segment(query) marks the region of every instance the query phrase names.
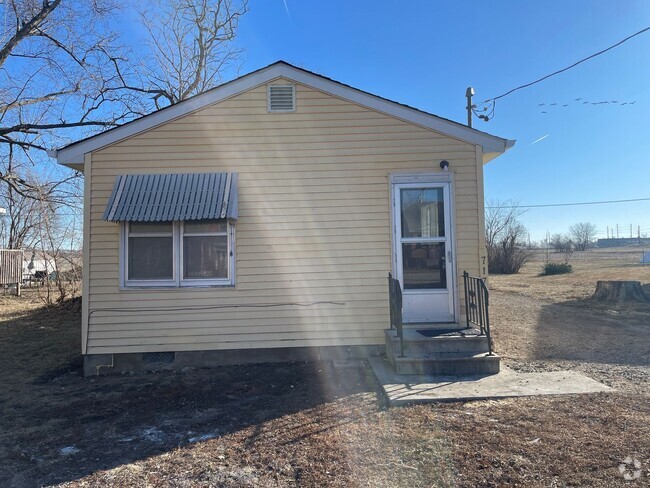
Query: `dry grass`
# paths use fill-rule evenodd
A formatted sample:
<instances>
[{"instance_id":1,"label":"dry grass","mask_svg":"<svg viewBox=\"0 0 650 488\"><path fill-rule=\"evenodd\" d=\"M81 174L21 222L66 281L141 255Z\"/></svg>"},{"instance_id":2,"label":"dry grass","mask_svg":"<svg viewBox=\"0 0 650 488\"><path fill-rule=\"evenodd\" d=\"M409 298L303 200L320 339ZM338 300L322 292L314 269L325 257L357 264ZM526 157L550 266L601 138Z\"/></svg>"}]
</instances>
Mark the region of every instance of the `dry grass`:
<instances>
[{"instance_id":1,"label":"dry grass","mask_svg":"<svg viewBox=\"0 0 650 488\"><path fill-rule=\"evenodd\" d=\"M617 249L595 250L574 254L572 261L574 272L566 275L539 276L543 255L538 255L537 260L527 264L519 275L491 277L493 333L497 349L511 367L528 371L543 370L576 369L620 390L647 395L650 388L650 342L647 337L650 332L650 307L644 304L632 303L601 303L591 299L598 280L638 280L650 292L650 267L638 264L642 251L628 248Z\"/></svg>"},{"instance_id":2,"label":"dry grass","mask_svg":"<svg viewBox=\"0 0 650 488\"><path fill-rule=\"evenodd\" d=\"M518 275L495 275L490 277L490 287L497 291L517 294L555 303L573 302L574 305L583 305L588 307L599 306L588 299L594 294L597 280L634 280L646 285L646 291L650 291L650 265L643 266L639 263L642 253L642 248L627 248L593 249L582 252L574 252L570 261L574 271L568 274L545 276L540 276L541 269L546 259L546 254L541 251L535 253L532 260L524 266ZM550 252L548 260L562 262L563 254Z\"/></svg>"},{"instance_id":3,"label":"dry grass","mask_svg":"<svg viewBox=\"0 0 650 488\"><path fill-rule=\"evenodd\" d=\"M577 396L523 398L448 406L440 412L445 431L454 447L454 462L458 473L457 482L459 486L480 487L523 486L528 487L611 487L622 486L635 487L648 486L650 455L648 443L650 436L650 405L635 395L592 394ZM633 456L645 466L643 479L632 483L625 481L618 470L619 463L629 456Z\"/></svg>"},{"instance_id":4,"label":"dry grass","mask_svg":"<svg viewBox=\"0 0 650 488\"><path fill-rule=\"evenodd\" d=\"M454 450L454 463L458 472L458 483L463 486L646 486L650 477L650 401L650 339L650 311L642 304L597 303L590 299L598 280L638 280L648 290L650 267L639 266L640 251L626 249L577 252L572 261L574 272L566 275L538 276L546 256L539 255L517 275L490 277L492 326L496 346L506 365L522 371L577 370L618 389L617 393L559 397L540 397L468 404L461 409L450 407L442 418ZM625 481L617 469L620 461L631 455L643 463L643 479L632 482Z\"/></svg>"},{"instance_id":5,"label":"dry grass","mask_svg":"<svg viewBox=\"0 0 650 488\"><path fill-rule=\"evenodd\" d=\"M634 267L627 257L588 253L573 260L575 274L537 278L538 266L528 266L522 275L492 277L492 315L497 348L510 366L525 370L575 368L619 388L618 393L433 405L384 410L370 371L357 364L309 363L216 368L180 373L143 374L85 379L80 376L78 301L48 308L28 295L19 299L0 296L0 402L3 414L0 420L0 486L29 487L56 484L67 486L314 486L424 486L644 486L650 466L650 416L648 395L648 323L644 311L614 305L603 311L588 304L597 279L637 279L647 284L650 268ZM630 454L644 464L644 480L627 484L618 471L618 463ZM73 446L78 451L67 454L60 449Z\"/></svg>"}]
</instances>

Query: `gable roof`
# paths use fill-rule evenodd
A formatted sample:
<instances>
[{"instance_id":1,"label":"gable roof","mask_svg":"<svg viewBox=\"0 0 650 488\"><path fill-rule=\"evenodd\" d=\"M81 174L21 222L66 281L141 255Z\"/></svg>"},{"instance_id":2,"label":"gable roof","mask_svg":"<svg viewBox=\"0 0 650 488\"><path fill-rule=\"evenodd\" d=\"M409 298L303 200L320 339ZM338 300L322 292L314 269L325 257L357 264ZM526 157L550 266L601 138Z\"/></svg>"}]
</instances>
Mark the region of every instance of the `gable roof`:
<instances>
[{"instance_id":1,"label":"gable roof","mask_svg":"<svg viewBox=\"0 0 650 488\"><path fill-rule=\"evenodd\" d=\"M77 141L57 150L48 152L50 156L56 158L58 163L77 169L83 169L84 154L97 150L186 115L241 93L279 78L284 78L348 101L432 130L462 141L481 146L483 150L483 162L485 163L503 153L514 145L515 141L501 138L435 115L361 90L282 61L278 61L272 64L185 100L96 135Z\"/></svg>"}]
</instances>

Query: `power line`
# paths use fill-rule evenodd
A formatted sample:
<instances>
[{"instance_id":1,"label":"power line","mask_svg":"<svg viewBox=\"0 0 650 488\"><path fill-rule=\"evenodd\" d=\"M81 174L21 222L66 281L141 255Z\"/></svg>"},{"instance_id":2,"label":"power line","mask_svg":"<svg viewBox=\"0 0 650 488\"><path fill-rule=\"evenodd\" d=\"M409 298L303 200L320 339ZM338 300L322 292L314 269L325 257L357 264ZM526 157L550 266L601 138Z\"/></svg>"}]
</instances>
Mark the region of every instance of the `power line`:
<instances>
[{"instance_id":1,"label":"power line","mask_svg":"<svg viewBox=\"0 0 650 488\"><path fill-rule=\"evenodd\" d=\"M634 202L643 201L650 201L650 197L648 198L629 199L621 200L595 201L589 202L579 202L563 203L547 204L525 205L515 205L493 206L489 206L485 207L486 209L505 208L529 208L552 207L572 206L589 205L605 204Z\"/></svg>"},{"instance_id":2,"label":"power line","mask_svg":"<svg viewBox=\"0 0 650 488\"><path fill-rule=\"evenodd\" d=\"M488 99L480 103L487 103L504 97L516 91L526 88L573 68L586 61L605 53L617 47L631 39L650 30L650 26L649 26L623 39L615 44L576 62L571 65L547 75L539 79L512 89L496 97Z\"/></svg>"}]
</instances>

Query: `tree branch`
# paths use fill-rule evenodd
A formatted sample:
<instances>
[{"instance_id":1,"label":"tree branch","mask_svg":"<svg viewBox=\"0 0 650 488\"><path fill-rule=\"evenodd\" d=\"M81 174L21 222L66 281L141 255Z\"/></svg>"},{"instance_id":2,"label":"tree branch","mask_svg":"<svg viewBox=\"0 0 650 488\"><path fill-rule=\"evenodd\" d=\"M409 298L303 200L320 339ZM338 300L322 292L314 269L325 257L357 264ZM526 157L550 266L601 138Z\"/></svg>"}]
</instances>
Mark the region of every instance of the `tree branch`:
<instances>
[{"instance_id":1,"label":"tree branch","mask_svg":"<svg viewBox=\"0 0 650 488\"><path fill-rule=\"evenodd\" d=\"M2 66L10 54L21 41L34 34L40 25L60 4L62 0L52 0L54 1L43 0L42 7L28 22L22 22L17 12L16 13L16 20L19 27L14 35L6 41L6 43L0 49L0 66Z\"/></svg>"}]
</instances>

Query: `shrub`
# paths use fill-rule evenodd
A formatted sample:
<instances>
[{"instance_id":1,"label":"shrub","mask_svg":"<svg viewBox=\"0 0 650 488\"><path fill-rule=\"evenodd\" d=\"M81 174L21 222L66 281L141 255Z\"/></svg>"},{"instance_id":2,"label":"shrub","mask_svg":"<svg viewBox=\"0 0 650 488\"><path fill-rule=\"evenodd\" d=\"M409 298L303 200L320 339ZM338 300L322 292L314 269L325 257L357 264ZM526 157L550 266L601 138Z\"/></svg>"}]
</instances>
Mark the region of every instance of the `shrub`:
<instances>
[{"instance_id":1,"label":"shrub","mask_svg":"<svg viewBox=\"0 0 650 488\"><path fill-rule=\"evenodd\" d=\"M541 276L550 275L554 275L570 273L572 272L572 267L570 264L562 263L549 262L542 266L542 271Z\"/></svg>"},{"instance_id":2,"label":"shrub","mask_svg":"<svg viewBox=\"0 0 650 488\"><path fill-rule=\"evenodd\" d=\"M532 252L522 244L528 232L519 219L523 212L515 202L489 202L485 212L486 243L489 274L517 274L521 268L531 257Z\"/></svg>"},{"instance_id":3,"label":"shrub","mask_svg":"<svg viewBox=\"0 0 650 488\"><path fill-rule=\"evenodd\" d=\"M505 243L498 247L487 247L488 257L488 268L490 274L514 274L518 273L523 265L529 260L532 255L531 251L526 249L521 246L511 245Z\"/></svg>"}]
</instances>

